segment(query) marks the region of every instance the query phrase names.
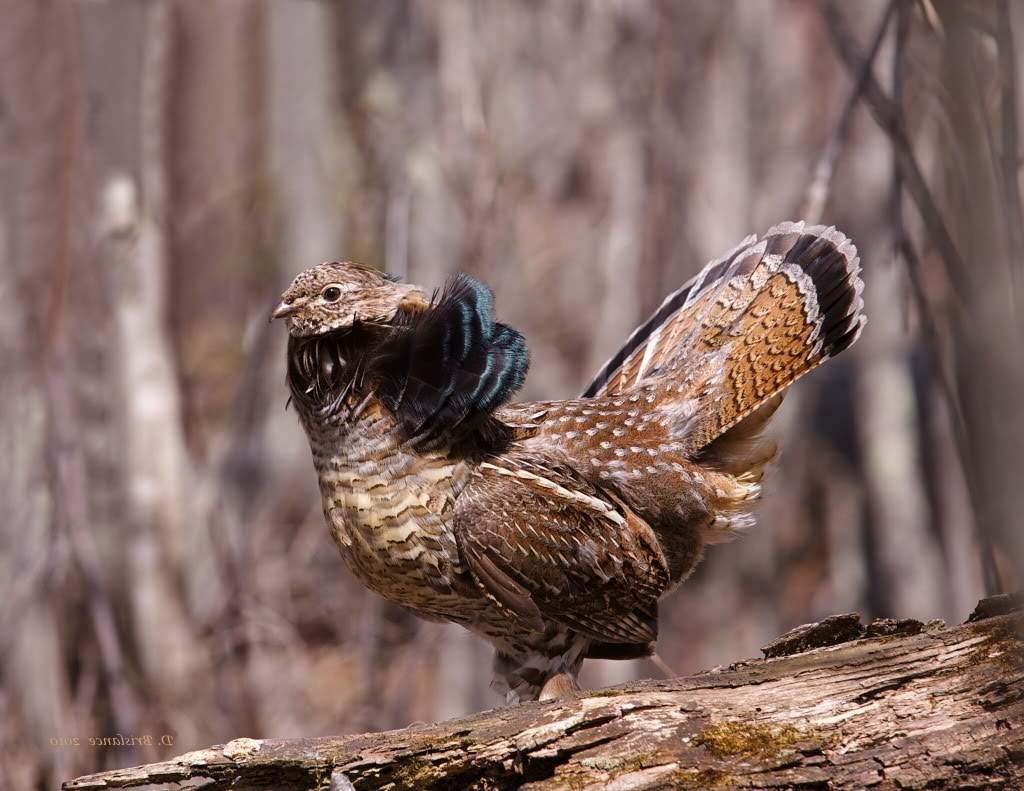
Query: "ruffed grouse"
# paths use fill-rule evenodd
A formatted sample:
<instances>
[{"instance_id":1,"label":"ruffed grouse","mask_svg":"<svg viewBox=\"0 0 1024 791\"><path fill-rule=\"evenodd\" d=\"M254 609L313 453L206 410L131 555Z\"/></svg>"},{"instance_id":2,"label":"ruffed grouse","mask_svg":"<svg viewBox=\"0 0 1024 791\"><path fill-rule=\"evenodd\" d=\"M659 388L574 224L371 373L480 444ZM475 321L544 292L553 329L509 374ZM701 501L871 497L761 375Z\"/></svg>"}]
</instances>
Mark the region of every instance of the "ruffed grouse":
<instances>
[{"instance_id":1,"label":"ruffed grouse","mask_svg":"<svg viewBox=\"0 0 1024 791\"><path fill-rule=\"evenodd\" d=\"M272 315L288 323L288 385L311 446L328 526L349 568L367 587L425 618L459 623L494 643L496 682L511 700L555 697L576 687L576 676L585 657L628 658L650 655L658 635L658 600L688 577L707 545L721 542L754 522L749 510L775 445L758 437L790 383L854 343L864 323L857 251L836 229L784 222L759 240L752 235L669 297L605 366L579 399L508 404L527 376L528 350L521 333L493 318L492 295L487 286L458 274L435 296L354 263L324 263L298 274Z\"/></svg>"}]
</instances>

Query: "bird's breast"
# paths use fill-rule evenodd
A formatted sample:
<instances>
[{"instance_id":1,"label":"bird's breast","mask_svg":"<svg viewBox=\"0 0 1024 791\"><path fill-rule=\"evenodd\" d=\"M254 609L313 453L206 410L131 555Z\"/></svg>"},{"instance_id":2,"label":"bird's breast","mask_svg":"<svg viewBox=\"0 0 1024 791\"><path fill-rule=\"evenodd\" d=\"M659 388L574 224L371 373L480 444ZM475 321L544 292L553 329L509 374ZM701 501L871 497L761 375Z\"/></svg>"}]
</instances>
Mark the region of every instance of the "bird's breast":
<instances>
[{"instance_id":1,"label":"bird's breast","mask_svg":"<svg viewBox=\"0 0 1024 791\"><path fill-rule=\"evenodd\" d=\"M365 423L357 432L311 433L310 440L319 480L325 517L332 535L351 570L367 587L388 598L429 616L433 612L440 616L447 606L443 600L459 587L460 565L451 521L455 503L471 473L466 463L442 452L419 454L399 442L385 415L372 409L365 416Z\"/></svg>"}]
</instances>

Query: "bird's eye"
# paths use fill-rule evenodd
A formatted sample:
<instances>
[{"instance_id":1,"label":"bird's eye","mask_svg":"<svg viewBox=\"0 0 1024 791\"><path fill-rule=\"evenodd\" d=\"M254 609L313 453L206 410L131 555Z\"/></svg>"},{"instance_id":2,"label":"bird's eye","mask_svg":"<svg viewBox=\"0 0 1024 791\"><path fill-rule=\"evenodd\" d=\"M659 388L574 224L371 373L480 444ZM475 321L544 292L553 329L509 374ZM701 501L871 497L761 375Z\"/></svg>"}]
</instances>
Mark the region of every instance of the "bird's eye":
<instances>
[{"instance_id":1,"label":"bird's eye","mask_svg":"<svg viewBox=\"0 0 1024 791\"><path fill-rule=\"evenodd\" d=\"M333 285L326 287L322 292L322 296L324 300L331 303L336 302L340 299L342 293L340 287Z\"/></svg>"}]
</instances>

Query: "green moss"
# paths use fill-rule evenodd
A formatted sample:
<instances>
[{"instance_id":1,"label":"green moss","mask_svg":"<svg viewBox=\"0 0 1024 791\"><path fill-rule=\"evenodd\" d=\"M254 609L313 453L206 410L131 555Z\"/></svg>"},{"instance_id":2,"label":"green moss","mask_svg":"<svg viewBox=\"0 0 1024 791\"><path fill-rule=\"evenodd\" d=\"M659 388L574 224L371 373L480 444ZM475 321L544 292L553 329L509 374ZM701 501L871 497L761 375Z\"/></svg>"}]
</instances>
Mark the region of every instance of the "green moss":
<instances>
[{"instance_id":1,"label":"green moss","mask_svg":"<svg viewBox=\"0 0 1024 791\"><path fill-rule=\"evenodd\" d=\"M723 771L711 768L698 770L692 769L681 769L673 773L667 779L675 788L692 789L720 788L733 785L734 778L729 774Z\"/></svg>"},{"instance_id":2,"label":"green moss","mask_svg":"<svg viewBox=\"0 0 1024 791\"><path fill-rule=\"evenodd\" d=\"M628 759L621 764L621 773L630 773L639 772L651 767L657 765L658 761L652 757L639 755Z\"/></svg>"},{"instance_id":3,"label":"green moss","mask_svg":"<svg viewBox=\"0 0 1024 791\"><path fill-rule=\"evenodd\" d=\"M427 760L416 759L405 765L400 777L395 777L400 786L406 786L412 788L422 787L440 778L443 774L434 763Z\"/></svg>"},{"instance_id":4,"label":"green moss","mask_svg":"<svg viewBox=\"0 0 1024 791\"><path fill-rule=\"evenodd\" d=\"M808 741L810 737L808 733L788 724L749 723L738 721L724 721L710 725L694 738L694 744L703 746L713 755L720 758L747 757L771 757L799 743Z\"/></svg>"}]
</instances>

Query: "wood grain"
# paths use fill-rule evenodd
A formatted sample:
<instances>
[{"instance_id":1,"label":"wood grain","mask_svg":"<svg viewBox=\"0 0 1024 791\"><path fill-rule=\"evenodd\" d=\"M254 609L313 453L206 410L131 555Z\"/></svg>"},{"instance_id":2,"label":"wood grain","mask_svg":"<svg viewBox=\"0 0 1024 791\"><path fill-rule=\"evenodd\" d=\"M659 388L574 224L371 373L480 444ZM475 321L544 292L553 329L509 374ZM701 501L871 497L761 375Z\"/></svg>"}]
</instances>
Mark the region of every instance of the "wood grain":
<instances>
[{"instance_id":1,"label":"wood grain","mask_svg":"<svg viewBox=\"0 0 1024 791\"><path fill-rule=\"evenodd\" d=\"M809 632L805 629L774 643L773 653L803 649L802 653L748 661L686 677L587 692L556 702L527 704L484 712L464 719L385 733L289 740L239 739L160 763L87 776L65 783L65 791L124 788L257 789L582 789L733 788L761 789L1018 788L1024 783L1024 659L1019 602L1003 597L982 603L971 622L953 627L909 621L882 621L855 629L848 615ZM805 651L808 633L817 647Z\"/></svg>"}]
</instances>

